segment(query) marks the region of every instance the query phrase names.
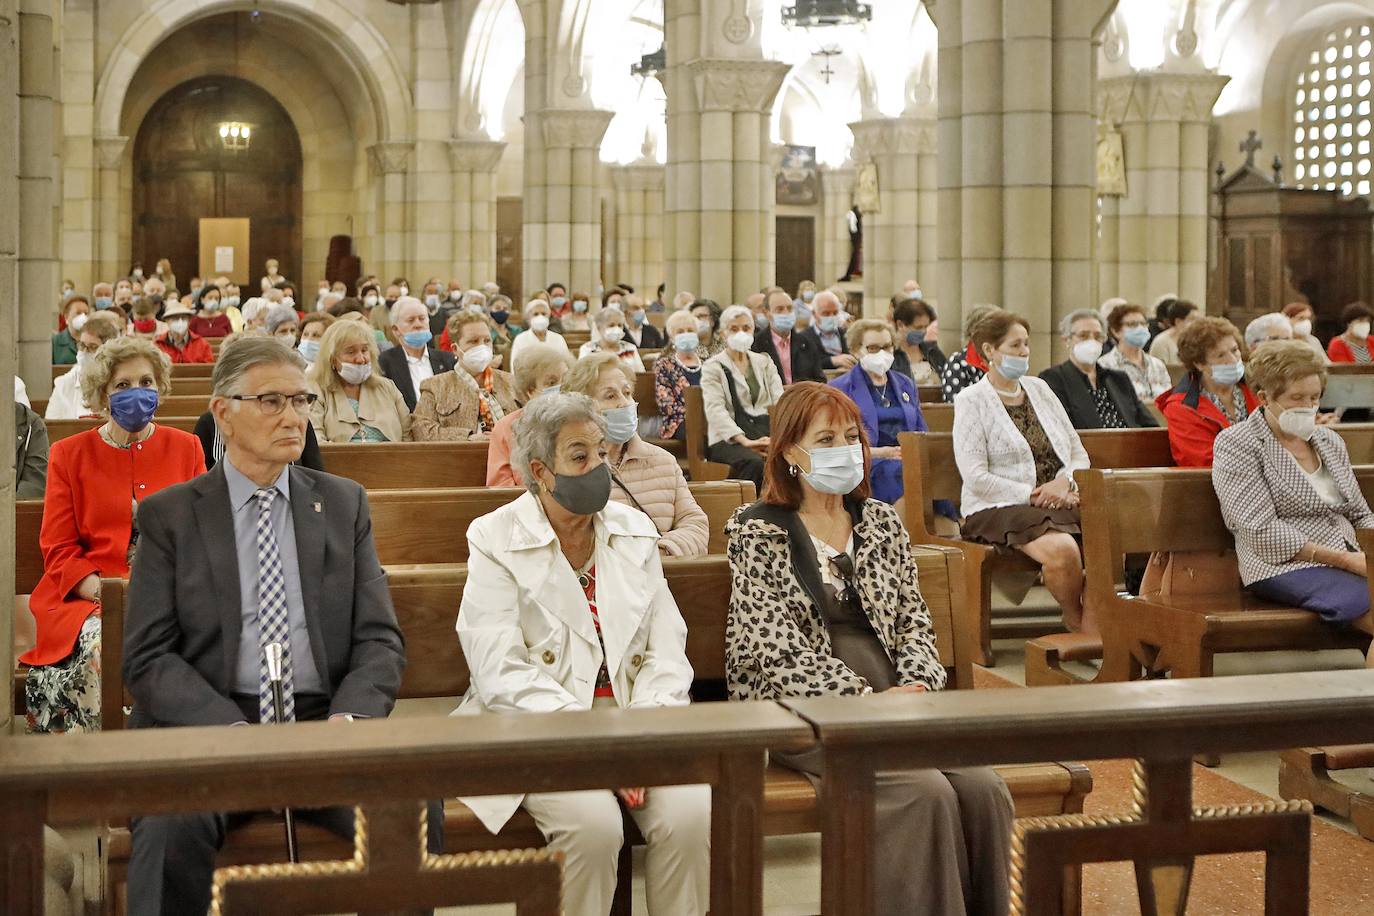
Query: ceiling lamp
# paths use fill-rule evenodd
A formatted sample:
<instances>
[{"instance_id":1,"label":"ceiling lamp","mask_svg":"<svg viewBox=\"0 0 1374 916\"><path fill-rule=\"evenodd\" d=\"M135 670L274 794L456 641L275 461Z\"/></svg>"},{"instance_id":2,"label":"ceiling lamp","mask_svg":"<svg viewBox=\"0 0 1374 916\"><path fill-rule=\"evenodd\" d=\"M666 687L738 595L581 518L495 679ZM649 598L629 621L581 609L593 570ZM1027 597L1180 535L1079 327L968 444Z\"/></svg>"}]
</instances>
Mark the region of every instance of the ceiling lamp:
<instances>
[{"instance_id":1,"label":"ceiling lamp","mask_svg":"<svg viewBox=\"0 0 1374 916\"><path fill-rule=\"evenodd\" d=\"M218 129L219 136L225 149L233 152L244 151L248 149L251 141L251 125L239 122L222 122Z\"/></svg>"},{"instance_id":2,"label":"ceiling lamp","mask_svg":"<svg viewBox=\"0 0 1374 916\"><path fill-rule=\"evenodd\" d=\"M666 46L661 46L656 51L643 55L637 63L631 65L630 72L632 76L643 78L655 77L666 69Z\"/></svg>"},{"instance_id":3,"label":"ceiling lamp","mask_svg":"<svg viewBox=\"0 0 1374 916\"><path fill-rule=\"evenodd\" d=\"M872 17L872 9L871 5L853 0L796 0L795 5L782 8L782 22L789 27L813 28L852 25L857 25L870 21Z\"/></svg>"}]
</instances>

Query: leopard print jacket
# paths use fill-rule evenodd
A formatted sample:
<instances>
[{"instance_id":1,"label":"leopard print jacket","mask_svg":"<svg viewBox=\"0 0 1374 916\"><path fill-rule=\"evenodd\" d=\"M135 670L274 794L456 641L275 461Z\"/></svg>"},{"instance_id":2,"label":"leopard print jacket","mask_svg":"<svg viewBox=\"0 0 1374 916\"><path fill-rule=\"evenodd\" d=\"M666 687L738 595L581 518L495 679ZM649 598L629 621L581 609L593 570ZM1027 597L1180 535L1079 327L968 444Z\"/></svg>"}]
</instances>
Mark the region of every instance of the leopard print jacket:
<instances>
[{"instance_id":1,"label":"leopard print jacket","mask_svg":"<svg viewBox=\"0 0 1374 916\"><path fill-rule=\"evenodd\" d=\"M754 516L758 503L738 509L726 525L732 588L726 634L727 676L730 698L776 700L781 698L869 694L869 684L833 655L829 635L821 610L814 604L793 569L787 531L775 523ZM856 582L864 608L903 685L918 683L933 691L944 688L947 674L938 657L928 608L920 593L909 537L895 509L872 498L862 503L860 518L854 529Z\"/></svg>"}]
</instances>

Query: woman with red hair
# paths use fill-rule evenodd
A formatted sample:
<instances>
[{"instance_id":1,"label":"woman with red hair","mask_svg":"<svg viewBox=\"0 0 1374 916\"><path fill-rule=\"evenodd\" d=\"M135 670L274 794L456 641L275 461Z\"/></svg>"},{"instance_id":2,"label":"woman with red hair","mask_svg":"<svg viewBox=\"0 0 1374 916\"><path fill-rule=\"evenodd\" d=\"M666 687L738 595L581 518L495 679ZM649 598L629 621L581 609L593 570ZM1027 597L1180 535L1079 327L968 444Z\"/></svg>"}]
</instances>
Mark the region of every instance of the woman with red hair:
<instances>
[{"instance_id":1,"label":"woman with red hair","mask_svg":"<svg viewBox=\"0 0 1374 916\"><path fill-rule=\"evenodd\" d=\"M877 692L917 693L942 689L946 681L927 607L919 591L909 538L894 508L870 497L870 449L858 409L844 393L816 382L790 385L772 411L771 438L765 459L763 500L736 512L726 528L733 586L725 637L730 698L778 700L796 696L865 695ZM868 866L875 870L879 914L915 913L930 914L1003 913L1008 909L1008 866L1013 807L1006 786L989 767L879 772L876 799L877 858ZM782 762L814 777L822 762L812 754L780 757Z\"/></svg>"}]
</instances>

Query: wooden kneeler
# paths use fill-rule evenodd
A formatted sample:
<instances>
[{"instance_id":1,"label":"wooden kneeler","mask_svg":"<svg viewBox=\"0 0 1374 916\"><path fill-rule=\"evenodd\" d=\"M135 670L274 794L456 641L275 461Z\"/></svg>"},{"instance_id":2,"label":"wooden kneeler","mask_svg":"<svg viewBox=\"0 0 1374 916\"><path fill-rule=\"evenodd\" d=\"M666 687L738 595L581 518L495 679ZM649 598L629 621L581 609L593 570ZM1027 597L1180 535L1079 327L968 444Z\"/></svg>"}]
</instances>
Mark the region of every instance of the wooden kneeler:
<instances>
[{"instance_id":1,"label":"wooden kneeler","mask_svg":"<svg viewBox=\"0 0 1374 916\"><path fill-rule=\"evenodd\" d=\"M1291 749L1282 753L1279 768L1279 793L1283 799L1302 799L1337 816L1349 819L1362 837L1374 841L1374 794L1363 792L1334 779L1329 772L1359 768L1374 768L1374 744Z\"/></svg>"}]
</instances>

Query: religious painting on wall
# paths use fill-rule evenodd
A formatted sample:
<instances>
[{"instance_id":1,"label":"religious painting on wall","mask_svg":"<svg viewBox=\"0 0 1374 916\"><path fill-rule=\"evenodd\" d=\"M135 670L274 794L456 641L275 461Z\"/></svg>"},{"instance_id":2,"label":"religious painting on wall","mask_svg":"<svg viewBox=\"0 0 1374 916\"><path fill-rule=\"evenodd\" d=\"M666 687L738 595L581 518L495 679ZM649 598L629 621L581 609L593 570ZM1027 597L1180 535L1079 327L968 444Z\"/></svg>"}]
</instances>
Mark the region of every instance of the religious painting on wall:
<instances>
[{"instance_id":1,"label":"religious painting on wall","mask_svg":"<svg viewBox=\"0 0 1374 916\"><path fill-rule=\"evenodd\" d=\"M799 146L785 146L776 179L776 204L806 206L818 203L818 191L819 187L815 147Z\"/></svg>"},{"instance_id":2,"label":"religious painting on wall","mask_svg":"<svg viewBox=\"0 0 1374 916\"><path fill-rule=\"evenodd\" d=\"M1096 148L1097 178L1097 193L1101 196L1111 196L1126 197L1128 192L1124 155L1123 135L1117 130L1108 130L1099 135Z\"/></svg>"}]
</instances>

